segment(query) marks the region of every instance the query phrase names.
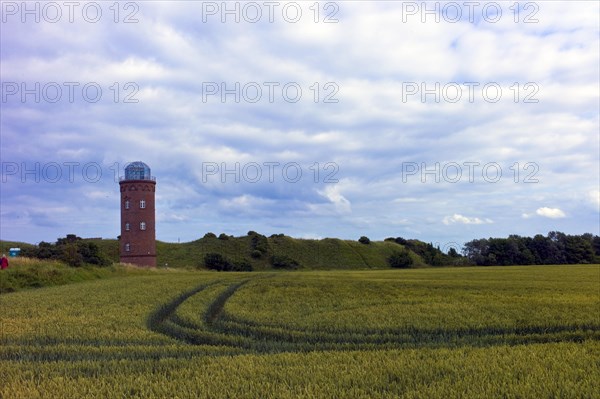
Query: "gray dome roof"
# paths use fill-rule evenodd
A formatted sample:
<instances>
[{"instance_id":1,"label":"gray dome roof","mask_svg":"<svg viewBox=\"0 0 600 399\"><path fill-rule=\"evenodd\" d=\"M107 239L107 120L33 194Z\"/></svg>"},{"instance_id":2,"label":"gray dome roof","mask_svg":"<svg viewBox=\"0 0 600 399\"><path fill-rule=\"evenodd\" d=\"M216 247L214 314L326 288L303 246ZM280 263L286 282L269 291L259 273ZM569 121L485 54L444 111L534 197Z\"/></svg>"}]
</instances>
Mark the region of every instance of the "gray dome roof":
<instances>
[{"instance_id":1,"label":"gray dome roof","mask_svg":"<svg viewBox=\"0 0 600 399\"><path fill-rule=\"evenodd\" d=\"M125 168L125 180L147 180L151 179L151 172L150 167L146 164L140 161L135 161L137 162L132 162L128 164Z\"/></svg>"}]
</instances>

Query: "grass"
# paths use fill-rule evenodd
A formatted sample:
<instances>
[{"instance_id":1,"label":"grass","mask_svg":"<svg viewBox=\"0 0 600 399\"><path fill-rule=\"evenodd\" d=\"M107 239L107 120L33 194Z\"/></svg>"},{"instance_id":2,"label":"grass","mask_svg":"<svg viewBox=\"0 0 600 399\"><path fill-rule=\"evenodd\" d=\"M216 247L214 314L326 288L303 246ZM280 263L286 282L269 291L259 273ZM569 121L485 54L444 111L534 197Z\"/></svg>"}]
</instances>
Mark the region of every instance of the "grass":
<instances>
[{"instance_id":1,"label":"grass","mask_svg":"<svg viewBox=\"0 0 600 399\"><path fill-rule=\"evenodd\" d=\"M164 270L129 275L125 278L103 279L0 295L0 397L13 398L59 397L64 398L161 398L165 397L234 398L530 398L594 398L600 390L600 266L596 265L549 266L392 270L228 273Z\"/></svg>"},{"instance_id":2,"label":"grass","mask_svg":"<svg viewBox=\"0 0 600 399\"><path fill-rule=\"evenodd\" d=\"M243 236L223 240L216 238L205 238L185 243L169 243L157 241L157 265L179 268L194 268L198 265L202 266L205 253L220 253L231 261L248 260L252 265L254 270L265 270L270 269L270 258L274 255L285 255L299 262L303 269L376 269L389 268L387 258L394 252L402 249L401 245L391 242L372 242L367 245L355 241L330 238L320 240L312 239L299 239L286 236L267 237L266 252L259 258L252 258L251 236ZM94 240L113 262L118 262L118 240ZM411 253L415 263L413 267L422 267L426 266L418 255Z\"/></svg>"},{"instance_id":3,"label":"grass","mask_svg":"<svg viewBox=\"0 0 600 399\"><path fill-rule=\"evenodd\" d=\"M230 261L236 261L247 260L252 266L254 270L271 270L271 256L276 255L284 255L298 261L302 269L332 270L347 269L382 269L389 268L387 258L393 253L402 249L401 245L392 242L380 241L372 241L367 245L355 241L330 238L319 240L302 239L285 236L266 237L266 250L260 258L252 258L252 250L251 237L247 236L231 237L227 240L207 237L184 243L169 243L160 241L156 241L156 263L158 267L163 267L193 269L204 266L204 255L212 252L221 254ZM119 263L119 241L111 239L91 239L109 259L115 263ZM0 247L4 248L17 247L23 248L32 247L31 244L4 241L0 241ZM417 254L410 252L416 268L427 266Z\"/></svg>"},{"instance_id":4,"label":"grass","mask_svg":"<svg viewBox=\"0 0 600 399\"><path fill-rule=\"evenodd\" d=\"M253 249L250 236L240 236L224 240L208 237L185 243L176 243L156 242L158 267L183 268L193 269L204 266L203 262L205 253L219 253L232 262L247 260L252 266L254 270L266 270L271 269L270 259L274 255L285 255L299 262L302 269L335 269L378 269L389 268L387 258L393 253L402 249L401 245L391 242L372 242L367 245L355 241L327 238L321 240L307 239L299 239L286 236L276 236L266 238L265 252L258 258L252 258ZM119 263L119 244L117 240L111 239L91 239L112 262ZM32 247L32 245L23 243L0 241L0 248L6 248L6 254L9 247ZM411 252L415 268L427 266L417 254Z\"/></svg>"},{"instance_id":5,"label":"grass","mask_svg":"<svg viewBox=\"0 0 600 399\"><path fill-rule=\"evenodd\" d=\"M80 282L89 280L134 274L149 273L145 270L116 264L109 267L98 267L86 266L77 268L68 266L60 261L43 260L21 257L9 258L9 268L0 271L0 294L23 290L24 289L45 287Z\"/></svg>"}]
</instances>

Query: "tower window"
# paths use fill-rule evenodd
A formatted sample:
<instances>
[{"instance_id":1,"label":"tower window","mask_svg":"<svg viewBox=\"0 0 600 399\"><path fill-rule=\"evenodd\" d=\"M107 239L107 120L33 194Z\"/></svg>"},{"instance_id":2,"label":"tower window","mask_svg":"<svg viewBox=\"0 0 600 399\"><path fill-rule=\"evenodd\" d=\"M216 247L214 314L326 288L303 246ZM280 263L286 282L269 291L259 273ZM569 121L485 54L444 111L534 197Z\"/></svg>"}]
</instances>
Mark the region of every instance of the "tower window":
<instances>
[{"instance_id":1,"label":"tower window","mask_svg":"<svg viewBox=\"0 0 600 399\"><path fill-rule=\"evenodd\" d=\"M140 230L146 230L146 223L144 222L140 222Z\"/></svg>"},{"instance_id":2,"label":"tower window","mask_svg":"<svg viewBox=\"0 0 600 399\"><path fill-rule=\"evenodd\" d=\"M130 251L130 245L131 244L127 243L125 245L125 251L128 252Z\"/></svg>"},{"instance_id":3,"label":"tower window","mask_svg":"<svg viewBox=\"0 0 600 399\"><path fill-rule=\"evenodd\" d=\"M125 229L126 231L130 231L130 223L126 223L125 225Z\"/></svg>"},{"instance_id":4,"label":"tower window","mask_svg":"<svg viewBox=\"0 0 600 399\"><path fill-rule=\"evenodd\" d=\"M143 209L146 207L146 201L144 200L140 200L140 208Z\"/></svg>"},{"instance_id":5,"label":"tower window","mask_svg":"<svg viewBox=\"0 0 600 399\"><path fill-rule=\"evenodd\" d=\"M126 200L125 203L125 209L129 209L130 208L130 204L129 200Z\"/></svg>"}]
</instances>

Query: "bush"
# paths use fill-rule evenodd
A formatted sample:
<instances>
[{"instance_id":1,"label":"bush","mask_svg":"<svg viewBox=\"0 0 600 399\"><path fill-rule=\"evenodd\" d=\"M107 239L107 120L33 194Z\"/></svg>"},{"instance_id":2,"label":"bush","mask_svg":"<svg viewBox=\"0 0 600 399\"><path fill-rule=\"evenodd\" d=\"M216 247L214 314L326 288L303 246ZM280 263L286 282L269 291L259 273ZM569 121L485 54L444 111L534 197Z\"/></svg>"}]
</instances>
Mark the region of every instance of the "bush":
<instances>
[{"instance_id":1,"label":"bush","mask_svg":"<svg viewBox=\"0 0 600 399\"><path fill-rule=\"evenodd\" d=\"M230 265L230 269L228 270L235 271L240 271L244 272L249 271L253 271L253 268L249 261L245 259L242 260L234 263Z\"/></svg>"},{"instance_id":2,"label":"bush","mask_svg":"<svg viewBox=\"0 0 600 399\"><path fill-rule=\"evenodd\" d=\"M257 259L261 257L263 253L261 251L257 250L253 250L251 253L251 257L255 259Z\"/></svg>"},{"instance_id":3,"label":"bush","mask_svg":"<svg viewBox=\"0 0 600 399\"><path fill-rule=\"evenodd\" d=\"M60 252L57 247L50 243L42 241L39 244L37 249L31 250L31 253L23 253L20 255L24 256L35 257L39 259L58 259L60 255Z\"/></svg>"},{"instance_id":4,"label":"bush","mask_svg":"<svg viewBox=\"0 0 600 399\"><path fill-rule=\"evenodd\" d=\"M370 243L370 239L369 238L365 236L361 236L358 241L361 243L366 245Z\"/></svg>"},{"instance_id":5,"label":"bush","mask_svg":"<svg viewBox=\"0 0 600 399\"><path fill-rule=\"evenodd\" d=\"M283 255L275 255L271 257L271 263L274 268L279 269L296 269L300 266L298 262L295 260L287 256Z\"/></svg>"},{"instance_id":6,"label":"bush","mask_svg":"<svg viewBox=\"0 0 600 399\"><path fill-rule=\"evenodd\" d=\"M398 251L392 254L388 259L388 264L393 268L409 268L413 264L413 260L410 256L409 251L405 249L402 251Z\"/></svg>"},{"instance_id":7,"label":"bush","mask_svg":"<svg viewBox=\"0 0 600 399\"><path fill-rule=\"evenodd\" d=\"M33 257L40 259L59 260L73 267L78 267L86 264L100 266L109 266L111 262L106 255L101 250L96 243L83 239L72 234L68 234L65 238L58 238L55 244L44 242L40 242L38 246L26 249L22 252L22 256Z\"/></svg>"},{"instance_id":8,"label":"bush","mask_svg":"<svg viewBox=\"0 0 600 399\"><path fill-rule=\"evenodd\" d=\"M83 262L83 258L82 254L78 251L78 247L76 243L70 241L70 243L59 245L62 249L62 253L59 259L63 261L72 267L77 267L82 266Z\"/></svg>"},{"instance_id":9,"label":"bush","mask_svg":"<svg viewBox=\"0 0 600 399\"><path fill-rule=\"evenodd\" d=\"M252 250L257 250L261 252L262 253L267 253L268 243L267 237L259 234L254 234L252 235L251 236L251 240L250 245Z\"/></svg>"},{"instance_id":10,"label":"bush","mask_svg":"<svg viewBox=\"0 0 600 399\"><path fill-rule=\"evenodd\" d=\"M252 266L248 260L244 259L240 261L235 262L231 262L219 253L207 253L204 257L204 265L209 269L220 271L251 271L253 270Z\"/></svg>"},{"instance_id":11,"label":"bush","mask_svg":"<svg viewBox=\"0 0 600 399\"><path fill-rule=\"evenodd\" d=\"M217 253L207 253L204 257L204 264L206 268L219 271L228 270L229 268L229 263L221 254Z\"/></svg>"},{"instance_id":12,"label":"bush","mask_svg":"<svg viewBox=\"0 0 600 399\"><path fill-rule=\"evenodd\" d=\"M219 240L229 240L229 236L224 233L221 233L218 237Z\"/></svg>"},{"instance_id":13,"label":"bush","mask_svg":"<svg viewBox=\"0 0 600 399\"><path fill-rule=\"evenodd\" d=\"M405 239L401 237L398 237L395 239L396 243L397 243L401 245L407 245L408 243L409 242Z\"/></svg>"},{"instance_id":14,"label":"bush","mask_svg":"<svg viewBox=\"0 0 600 399\"><path fill-rule=\"evenodd\" d=\"M209 232L205 234L204 237L205 238L217 238L217 236L213 233L211 232Z\"/></svg>"},{"instance_id":15,"label":"bush","mask_svg":"<svg viewBox=\"0 0 600 399\"><path fill-rule=\"evenodd\" d=\"M99 266L107 266L112 263L104 253L100 249L96 243L89 241L80 241L77 243L78 251L81 255L83 263Z\"/></svg>"}]
</instances>

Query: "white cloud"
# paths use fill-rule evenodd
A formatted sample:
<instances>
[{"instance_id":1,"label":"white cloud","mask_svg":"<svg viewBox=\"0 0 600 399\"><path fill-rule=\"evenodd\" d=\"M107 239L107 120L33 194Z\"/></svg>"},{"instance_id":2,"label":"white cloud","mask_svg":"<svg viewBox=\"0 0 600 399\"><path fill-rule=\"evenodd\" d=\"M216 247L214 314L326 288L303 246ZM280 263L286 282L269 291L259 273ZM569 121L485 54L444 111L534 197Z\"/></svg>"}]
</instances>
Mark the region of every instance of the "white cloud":
<instances>
[{"instance_id":1,"label":"white cloud","mask_svg":"<svg viewBox=\"0 0 600 399\"><path fill-rule=\"evenodd\" d=\"M565 214L561 209L557 208L541 207L536 210L536 214L540 216L554 219L567 217L566 216Z\"/></svg>"},{"instance_id":2,"label":"white cloud","mask_svg":"<svg viewBox=\"0 0 600 399\"><path fill-rule=\"evenodd\" d=\"M490 224L494 221L488 218L481 219L477 217L470 217L464 216L460 214L455 214L453 215L444 217L443 222L446 225L457 223L464 224Z\"/></svg>"},{"instance_id":3,"label":"white cloud","mask_svg":"<svg viewBox=\"0 0 600 399\"><path fill-rule=\"evenodd\" d=\"M2 159L29 170L35 162L97 162L104 166L102 181L93 186L82 179L80 166L74 178L84 191L65 200L69 184L25 184L19 170L2 185L2 211L12 215L27 215L50 204L69 204L70 212L51 215L62 231L75 232L85 221L91 235L115 236L118 225L118 189L110 165L138 159L148 162L157 178L158 239L198 238L198 228L243 233L249 229L308 235L358 237L367 231L373 236L417 235L429 241L450 234L453 240L473 240L465 224L480 225L480 234L534 234L550 218L569 217L562 226L568 234L597 229L598 193L598 76L599 50L598 2L542 2L535 24L514 23L509 3L502 3L503 17L499 23L439 22L421 23L421 15L409 16L409 22L403 23L402 2L340 2L337 24L314 24L310 3L301 3L305 18L296 25L281 20L281 5L276 23L222 23L219 14L203 24L200 2L170 2L144 2L137 24L114 24L106 7L102 24L74 23L23 23L17 14L4 25L2 82L41 82L79 82L73 102L23 101L18 93L2 103ZM307 179L290 186L277 168L274 182L264 184L269 172L263 167L263 181L256 184L237 183L232 175L223 176L223 162L228 169L252 162L299 162ZM256 81L264 90L258 103L234 102L231 94L224 103L219 93L203 100L203 82L224 82L228 88ZM433 101L433 94L424 103L419 94L403 99L404 85L411 82L432 87L455 81L462 89L461 102ZM58 229L53 225L44 231L23 229L22 219L2 216L0 234L8 239L53 240ZM404 162L426 163L429 170L439 161L442 165L441 182L429 174L424 184L421 172L403 180ZM448 183L442 167L449 163L476 162L471 183L469 169L463 166L461 182ZM283 101L282 84L296 81L304 92L298 104ZM82 100L82 86L96 81L104 91L98 104ZM502 88L502 99L496 104L483 100L483 84L497 82ZM500 164L503 173L498 183L488 183L494 169L483 175L484 164ZM338 84L337 103L324 103L326 82ZM137 83L136 103L124 103L126 82ZM525 103L527 82L538 84L537 103ZM103 224L87 223L91 216L88 207L108 216ZM265 82L278 82L274 101L269 103ZM211 162L221 171L209 177L203 167ZM494 220L470 216L473 209L494 216ZM465 82L476 82L473 103ZM560 204L561 209L539 208L540 204ZM114 101L115 82L119 83L119 101ZM338 184L323 184L326 178L340 179ZM316 81L319 101L314 103Z\"/></svg>"},{"instance_id":4,"label":"white cloud","mask_svg":"<svg viewBox=\"0 0 600 399\"><path fill-rule=\"evenodd\" d=\"M323 196L327 198L335 207L336 211L343 213L351 213L352 209L350 201L344 197L340 191L340 188L336 185L329 185L323 190L319 190L318 193Z\"/></svg>"},{"instance_id":5,"label":"white cloud","mask_svg":"<svg viewBox=\"0 0 600 399\"><path fill-rule=\"evenodd\" d=\"M222 208L237 211L243 212L247 212L260 207L271 204L274 202L267 199L262 198L258 198L254 196L246 194L245 194L229 199L223 199L219 200L219 204Z\"/></svg>"}]
</instances>

